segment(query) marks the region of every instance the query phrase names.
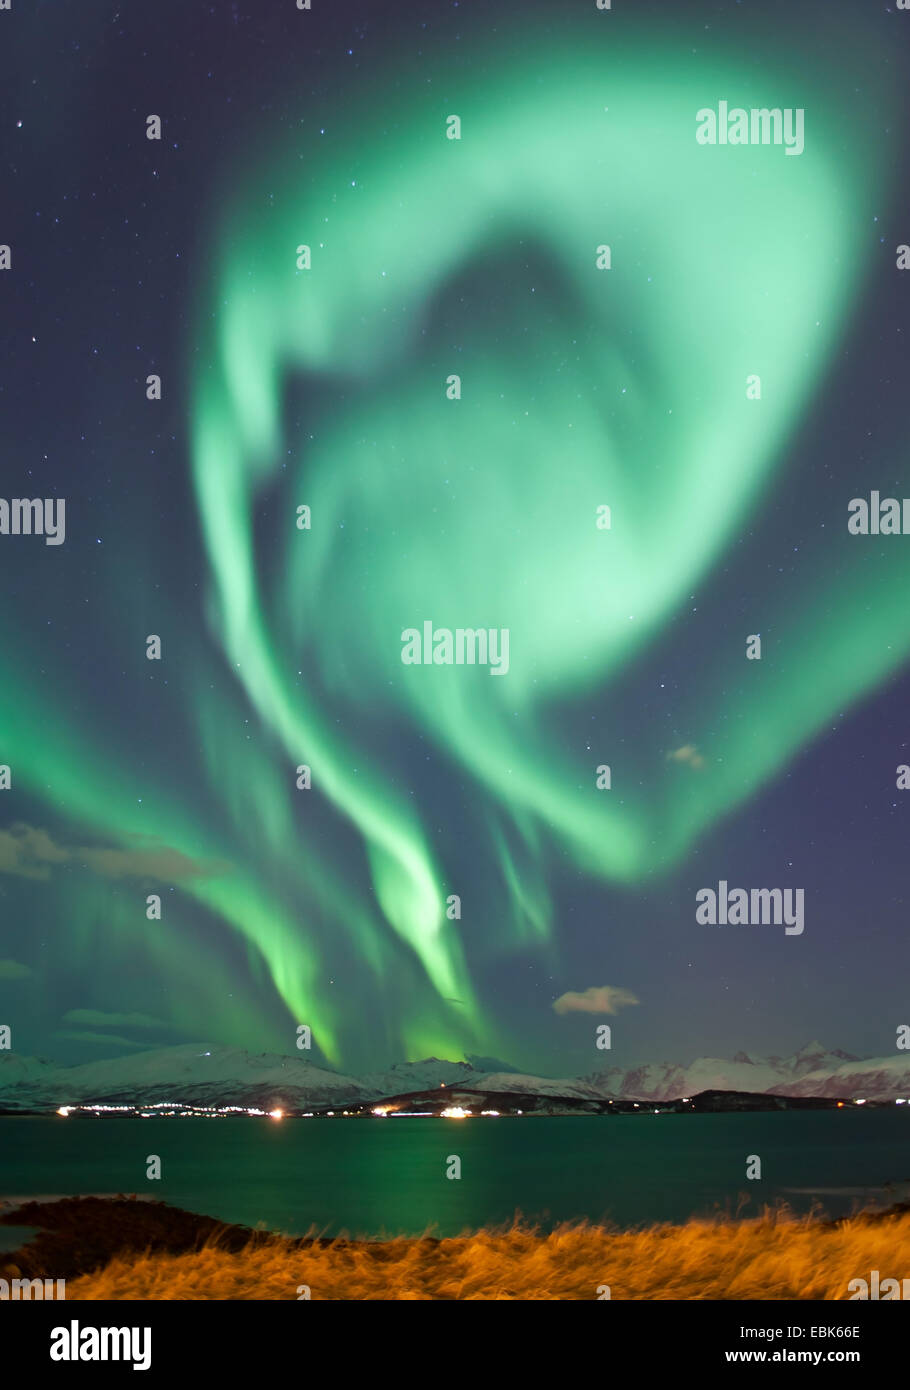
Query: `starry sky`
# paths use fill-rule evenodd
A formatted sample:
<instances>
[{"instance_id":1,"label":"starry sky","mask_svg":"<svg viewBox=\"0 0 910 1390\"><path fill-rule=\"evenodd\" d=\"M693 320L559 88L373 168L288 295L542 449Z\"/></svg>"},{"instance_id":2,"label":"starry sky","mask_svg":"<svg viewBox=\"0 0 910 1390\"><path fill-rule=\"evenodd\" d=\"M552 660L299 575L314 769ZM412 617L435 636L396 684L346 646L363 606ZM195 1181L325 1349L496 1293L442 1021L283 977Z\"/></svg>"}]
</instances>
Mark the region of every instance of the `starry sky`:
<instances>
[{"instance_id":1,"label":"starry sky","mask_svg":"<svg viewBox=\"0 0 910 1390\"><path fill-rule=\"evenodd\" d=\"M910 239L908 104L899 79L910 48L910 13L864 3L810 4L615 2L615 9L497 0L196 4L37 3L0 13L0 240L13 254L0 279L2 496L66 498L66 543L0 535L0 760L12 773L0 797L0 1012L18 1051L74 1062L189 1041L293 1053L298 1024L313 1028L313 1060L350 1071L422 1055L494 1057L553 1076L648 1060L792 1052L811 1037L861 1055L888 1055L906 1015L909 793L896 790L896 767L910 760L910 537L849 536L846 505L857 494L907 495L907 283L895 250ZM805 109L806 150L698 146L694 113L719 102ZM724 879L732 886L805 889L805 932L698 924L695 893ZM510 670L401 664L401 631L433 624L510 630ZM613 1026L612 1053L594 1049L600 1022ZM161 141L145 138L148 115L161 116ZM761 661L745 659L750 635L761 634Z\"/></svg>"}]
</instances>

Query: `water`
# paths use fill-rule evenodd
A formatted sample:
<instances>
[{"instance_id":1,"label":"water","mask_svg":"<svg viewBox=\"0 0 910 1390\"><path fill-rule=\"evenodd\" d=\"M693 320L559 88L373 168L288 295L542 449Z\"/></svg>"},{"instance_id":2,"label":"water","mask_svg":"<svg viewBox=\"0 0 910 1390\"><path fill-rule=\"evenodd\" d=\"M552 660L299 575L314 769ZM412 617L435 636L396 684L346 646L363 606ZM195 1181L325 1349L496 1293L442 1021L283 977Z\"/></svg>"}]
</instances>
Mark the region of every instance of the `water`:
<instances>
[{"instance_id":1,"label":"water","mask_svg":"<svg viewBox=\"0 0 910 1390\"><path fill-rule=\"evenodd\" d=\"M0 1226L0 1253L16 1251L37 1233L37 1228L10 1226Z\"/></svg>"},{"instance_id":2,"label":"water","mask_svg":"<svg viewBox=\"0 0 910 1390\"><path fill-rule=\"evenodd\" d=\"M720 1209L735 1212L741 1195L747 1202L742 1215L756 1215L763 1204L784 1200L801 1212L820 1202L829 1215L842 1215L861 1205L885 1205L910 1197L910 1111L910 1107L861 1113L854 1111L620 1117L425 1119L221 1120L0 1117L0 1198L38 1194L139 1193L224 1220L300 1234L314 1226L327 1234L416 1234L432 1227L439 1236L510 1220L517 1211L547 1227L566 1219L608 1220L623 1226L684 1219ZM745 1180L748 1155L762 1158L762 1182ZM162 1159L162 1181L145 1179L147 1155ZM462 1180L446 1179L450 1155L461 1157Z\"/></svg>"}]
</instances>

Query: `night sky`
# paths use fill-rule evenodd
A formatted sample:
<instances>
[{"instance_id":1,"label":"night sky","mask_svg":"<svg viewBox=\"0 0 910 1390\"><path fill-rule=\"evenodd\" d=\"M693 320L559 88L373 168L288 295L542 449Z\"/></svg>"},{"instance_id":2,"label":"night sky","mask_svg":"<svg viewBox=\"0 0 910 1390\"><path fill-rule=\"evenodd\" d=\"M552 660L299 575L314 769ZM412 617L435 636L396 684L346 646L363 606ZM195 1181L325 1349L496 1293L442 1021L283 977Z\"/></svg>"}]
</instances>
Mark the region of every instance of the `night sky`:
<instances>
[{"instance_id":1,"label":"night sky","mask_svg":"<svg viewBox=\"0 0 910 1390\"><path fill-rule=\"evenodd\" d=\"M0 272L0 496L66 499L65 543L0 534L0 760L12 773L0 797L0 1014L19 1052L75 1062L188 1041L294 1054L297 1024L313 1028L312 1059L353 1072L408 1057L482 1055L555 1076L647 1060L790 1053L813 1037L860 1055L888 1056L907 1013L910 792L896 789L898 765L910 762L910 536L849 536L847 504L857 495L908 496L908 273L896 269L897 246L910 242L910 110L899 80L910 46L910 12L856 3L528 3L500 0L274 3L14 4L0 15L0 244L11 246L11 268ZM805 148L698 146L695 112L718 104L805 109ZM510 670L402 664L402 631L423 625L509 629ZM805 889L805 928L699 925L695 893L718 885ZM597 990L593 1011L552 1007L564 994ZM594 1028L612 1024L613 1052L595 1050ZM162 920L147 919L147 895L162 896ZM148 115L161 116L162 140L146 139ZM761 661L745 659L751 634L761 634Z\"/></svg>"}]
</instances>

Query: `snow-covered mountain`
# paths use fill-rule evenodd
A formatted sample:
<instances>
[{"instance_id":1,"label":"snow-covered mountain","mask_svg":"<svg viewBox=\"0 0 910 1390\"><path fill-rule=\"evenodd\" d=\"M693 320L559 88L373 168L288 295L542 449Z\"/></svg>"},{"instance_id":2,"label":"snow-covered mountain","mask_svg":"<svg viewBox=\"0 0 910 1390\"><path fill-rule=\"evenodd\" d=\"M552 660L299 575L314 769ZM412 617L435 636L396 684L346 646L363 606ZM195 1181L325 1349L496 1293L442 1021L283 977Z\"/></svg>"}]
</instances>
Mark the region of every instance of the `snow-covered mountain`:
<instances>
[{"instance_id":1,"label":"snow-covered mountain","mask_svg":"<svg viewBox=\"0 0 910 1390\"><path fill-rule=\"evenodd\" d=\"M11 1051L0 1051L0 1097L9 1090L18 1086L33 1085L37 1086L51 1078L57 1069L54 1064L43 1059L17 1055Z\"/></svg>"},{"instance_id":2,"label":"snow-covered mountain","mask_svg":"<svg viewBox=\"0 0 910 1390\"><path fill-rule=\"evenodd\" d=\"M444 1085L448 1086L459 1085L468 1087L478 1084L487 1074L464 1061L455 1062L432 1058L420 1061L395 1063L385 1071L365 1074L359 1081L366 1096L389 1096L426 1090Z\"/></svg>"},{"instance_id":3,"label":"snow-covered mountain","mask_svg":"<svg viewBox=\"0 0 910 1390\"><path fill-rule=\"evenodd\" d=\"M483 1079L482 1090L550 1096L573 1097L585 1099L602 1099L605 1094L583 1079L554 1079L511 1072L488 1073Z\"/></svg>"},{"instance_id":4,"label":"snow-covered mountain","mask_svg":"<svg viewBox=\"0 0 910 1390\"><path fill-rule=\"evenodd\" d=\"M580 1078L557 1079L523 1074L512 1070L487 1070L470 1062L435 1059L398 1063L385 1070L354 1077L322 1068L300 1056L258 1055L235 1049L190 1045L167 1048L70 1067L0 1051L0 1109L46 1111L80 1103L149 1104L160 1102L298 1109L352 1104L441 1087L591 1100L616 1099L667 1101L712 1090L778 1094L783 1096L876 1099L910 1098L910 1054L862 1060L812 1042L791 1057L753 1058L741 1052L731 1060L700 1058L687 1067L664 1062L629 1068L607 1067ZM488 1058L475 1060L499 1067L506 1065Z\"/></svg>"},{"instance_id":5,"label":"snow-covered mountain","mask_svg":"<svg viewBox=\"0 0 910 1390\"><path fill-rule=\"evenodd\" d=\"M270 1054L257 1055L234 1049L188 1045L148 1051L119 1058L62 1068L36 1059L21 1059L0 1051L0 1107L10 1109L55 1109L62 1105L92 1102L116 1104L184 1101L196 1104L285 1105L289 1108L356 1099L362 1095L362 1082L317 1066L299 1057Z\"/></svg>"},{"instance_id":6,"label":"snow-covered mountain","mask_svg":"<svg viewBox=\"0 0 910 1390\"><path fill-rule=\"evenodd\" d=\"M904 1053L890 1058L870 1060L851 1059L832 1069L826 1068L815 1069L795 1080L773 1088L776 1093L791 1096L820 1096L836 1098L845 1097L874 1099L903 1097L910 1100L910 1061Z\"/></svg>"},{"instance_id":7,"label":"snow-covered mountain","mask_svg":"<svg viewBox=\"0 0 910 1390\"><path fill-rule=\"evenodd\" d=\"M586 1076L584 1080L597 1088L599 1094L615 1098L666 1100L695 1095L706 1090L729 1090L758 1093L766 1092L807 1095L821 1094L834 1095L832 1091L822 1092L809 1089L791 1092L785 1089L808 1075L825 1076L836 1072L844 1063L853 1064L858 1060L840 1051L830 1052L817 1042L812 1042L789 1058L770 1057L754 1059L741 1051L730 1061L713 1058L700 1058L687 1067L671 1064L652 1064L630 1069L612 1067ZM910 1085L910 1056L904 1062L894 1058L898 1065L881 1078L898 1086L897 1095L901 1094L900 1067L905 1075L904 1090ZM862 1064L872 1072L883 1072L885 1065L880 1060Z\"/></svg>"}]
</instances>

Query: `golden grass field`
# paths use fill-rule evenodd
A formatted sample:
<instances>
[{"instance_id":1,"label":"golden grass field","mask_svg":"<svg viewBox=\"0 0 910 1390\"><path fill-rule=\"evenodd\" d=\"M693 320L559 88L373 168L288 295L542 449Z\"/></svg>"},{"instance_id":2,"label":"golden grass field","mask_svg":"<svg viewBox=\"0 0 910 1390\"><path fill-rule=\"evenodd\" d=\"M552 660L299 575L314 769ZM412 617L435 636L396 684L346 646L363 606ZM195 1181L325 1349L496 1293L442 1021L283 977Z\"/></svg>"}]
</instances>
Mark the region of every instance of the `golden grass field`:
<instances>
[{"instance_id":1,"label":"golden grass field","mask_svg":"<svg viewBox=\"0 0 910 1390\"><path fill-rule=\"evenodd\" d=\"M379 1243L336 1240L304 1245L275 1236L235 1251L222 1249L217 1232L198 1250L182 1253L123 1254L67 1285L67 1299L240 1300L294 1300L304 1284L316 1300L582 1300L603 1297L602 1285L608 1285L612 1299L665 1300L846 1299L849 1281L875 1270L898 1279L910 1273L910 1211L898 1210L882 1216L863 1215L833 1224L774 1212L754 1221L715 1220L624 1232L586 1225L565 1226L545 1235L521 1226L440 1240L400 1238Z\"/></svg>"},{"instance_id":2,"label":"golden grass field","mask_svg":"<svg viewBox=\"0 0 910 1390\"><path fill-rule=\"evenodd\" d=\"M0 1223L37 1226L40 1232L16 1252L0 1256L0 1277L65 1277L67 1300L297 1300L306 1285L313 1300L595 1300L608 1295L614 1300L845 1300L849 1282L878 1270L883 1279L910 1277L910 1205L829 1222L820 1215L795 1217L782 1207L746 1221L727 1216L631 1231L574 1223L545 1233L520 1223L501 1229L483 1229L452 1238L433 1237L360 1240L283 1236L224 1223L157 1202L124 1197L86 1197L30 1202L0 1213Z\"/></svg>"}]
</instances>

